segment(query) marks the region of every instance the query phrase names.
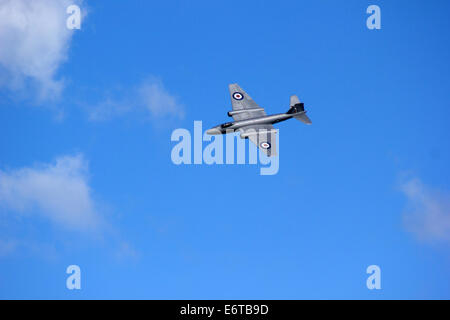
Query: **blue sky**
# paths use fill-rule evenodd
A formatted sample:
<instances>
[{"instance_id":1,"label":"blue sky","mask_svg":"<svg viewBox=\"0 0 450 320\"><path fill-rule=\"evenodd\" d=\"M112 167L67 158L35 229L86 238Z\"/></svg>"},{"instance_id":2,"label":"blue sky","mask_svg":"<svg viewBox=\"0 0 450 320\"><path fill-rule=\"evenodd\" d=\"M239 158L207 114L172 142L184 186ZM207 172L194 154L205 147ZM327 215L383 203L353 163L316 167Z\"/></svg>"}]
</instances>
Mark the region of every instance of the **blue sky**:
<instances>
[{"instance_id":1,"label":"blue sky","mask_svg":"<svg viewBox=\"0 0 450 320\"><path fill-rule=\"evenodd\" d=\"M0 111L0 299L20 298L95 299L101 298L200 299L450 299L450 251L449 142L450 28L448 1L203 1L32 1L0 1ZM174 165L171 160L171 132L179 127L193 131L193 121L203 120L203 130L226 121L230 105L227 84L237 82L269 113L287 112L290 94L298 94L314 124L310 127L293 120L277 125L280 130L279 174L271 176L259 175L260 165ZM84 12L80 30L66 30L66 7L75 2ZM66 267L73 264L81 266L82 290L66 290ZM370 265L380 265L382 290L368 290L366 269ZM381 8L381 30L368 30L366 8L373 3Z\"/></svg>"}]
</instances>

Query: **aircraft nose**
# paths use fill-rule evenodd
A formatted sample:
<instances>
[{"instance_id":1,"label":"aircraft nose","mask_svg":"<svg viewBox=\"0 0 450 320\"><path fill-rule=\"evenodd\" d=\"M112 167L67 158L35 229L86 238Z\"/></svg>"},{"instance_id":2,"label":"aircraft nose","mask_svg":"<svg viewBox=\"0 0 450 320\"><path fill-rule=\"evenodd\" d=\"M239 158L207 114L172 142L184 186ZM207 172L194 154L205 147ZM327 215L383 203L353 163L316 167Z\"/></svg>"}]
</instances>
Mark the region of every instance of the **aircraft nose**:
<instances>
[{"instance_id":1,"label":"aircraft nose","mask_svg":"<svg viewBox=\"0 0 450 320\"><path fill-rule=\"evenodd\" d=\"M212 135L216 135L221 134L221 132L217 127L213 127L215 128L212 128L206 131L207 134Z\"/></svg>"}]
</instances>

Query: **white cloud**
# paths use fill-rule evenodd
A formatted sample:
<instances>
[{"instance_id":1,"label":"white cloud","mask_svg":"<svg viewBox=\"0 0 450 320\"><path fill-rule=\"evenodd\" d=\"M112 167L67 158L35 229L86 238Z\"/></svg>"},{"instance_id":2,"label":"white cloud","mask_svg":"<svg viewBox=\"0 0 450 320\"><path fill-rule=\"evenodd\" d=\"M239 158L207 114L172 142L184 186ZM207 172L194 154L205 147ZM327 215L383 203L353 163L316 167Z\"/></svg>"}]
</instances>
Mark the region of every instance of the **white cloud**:
<instances>
[{"instance_id":1,"label":"white cloud","mask_svg":"<svg viewBox=\"0 0 450 320\"><path fill-rule=\"evenodd\" d=\"M121 103L109 97L104 100L98 104L93 107L90 107L88 112L89 114L89 120L94 121L101 121L110 119L114 117L122 115L128 113L130 110L130 103Z\"/></svg>"},{"instance_id":2,"label":"white cloud","mask_svg":"<svg viewBox=\"0 0 450 320\"><path fill-rule=\"evenodd\" d=\"M53 163L31 168L24 168L8 171L0 171L0 206L14 212L24 214L37 213L57 224L73 230L92 230L100 225L100 217L96 209L87 180L87 164L81 155L60 157Z\"/></svg>"},{"instance_id":3,"label":"white cloud","mask_svg":"<svg viewBox=\"0 0 450 320\"><path fill-rule=\"evenodd\" d=\"M24 82L31 79L33 85L39 89L39 99L49 99L58 97L63 87L63 81L55 78L58 68L67 58L67 54L73 32L66 27L66 21L69 16L66 12L67 7L72 4L81 4L80 0L0 0L0 86L5 86L10 89L17 90L25 87Z\"/></svg>"},{"instance_id":4,"label":"white cloud","mask_svg":"<svg viewBox=\"0 0 450 320\"><path fill-rule=\"evenodd\" d=\"M174 116L179 117L183 117L184 113L182 108L174 96L170 95L166 90L161 81L155 78L150 78L141 84L138 90L141 101L145 108L155 117Z\"/></svg>"},{"instance_id":5,"label":"white cloud","mask_svg":"<svg viewBox=\"0 0 450 320\"><path fill-rule=\"evenodd\" d=\"M93 107L89 107L89 119L95 121L106 120L132 112L145 112L149 113L152 119L160 119L169 117L184 118L184 107L175 96L168 92L160 79L154 77L150 77L140 83L137 87L126 90L122 89L118 90L122 96L121 98L113 97L108 97ZM115 95L118 95L116 91Z\"/></svg>"},{"instance_id":6,"label":"white cloud","mask_svg":"<svg viewBox=\"0 0 450 320\"><path fill-rule=\"evenodd\" d=\"M450 241L450 194L447 192L443 192L429 188L422 183L419 179L415 178L402 183L401 189L408 199L407 207L404 213L404 221L407 229L412 232L421 240L430 242L443 241Z\"/></svg>"}]
</instances>

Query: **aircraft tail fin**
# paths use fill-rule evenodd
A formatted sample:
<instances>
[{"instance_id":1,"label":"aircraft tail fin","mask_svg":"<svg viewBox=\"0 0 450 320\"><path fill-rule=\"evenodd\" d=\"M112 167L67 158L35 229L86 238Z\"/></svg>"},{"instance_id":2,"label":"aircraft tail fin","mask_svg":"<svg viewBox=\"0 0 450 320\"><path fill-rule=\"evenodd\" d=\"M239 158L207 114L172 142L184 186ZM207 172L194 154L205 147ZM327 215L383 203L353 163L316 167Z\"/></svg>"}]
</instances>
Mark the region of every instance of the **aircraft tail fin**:
<instances>
[{"instance_id":1,"label":"aircraft tail fin","mask_svg":"<svg viewBox=\"0 0 450 320\"><path fill-rule=\"evenodd\" d=\"M294 118L306 124L312 124L311 120L309 118L306 114L306 112L304 109L304 103L301 103L299 99L296 95L292 95L290 98L290 108L287 113L288 114L292 114Z\"/></svg>"}]
</instances>

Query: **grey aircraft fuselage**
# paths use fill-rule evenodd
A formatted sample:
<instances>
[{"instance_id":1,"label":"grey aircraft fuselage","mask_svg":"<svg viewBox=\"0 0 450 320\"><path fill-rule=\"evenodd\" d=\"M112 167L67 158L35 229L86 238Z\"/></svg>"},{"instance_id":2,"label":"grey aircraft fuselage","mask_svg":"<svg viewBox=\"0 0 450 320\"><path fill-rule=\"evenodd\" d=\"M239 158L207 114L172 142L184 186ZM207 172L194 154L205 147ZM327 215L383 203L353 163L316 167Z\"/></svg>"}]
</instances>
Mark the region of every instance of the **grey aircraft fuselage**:
<instances>
[{"instance_id":1,"label":"grey aircraft fuselage","mask_svg":"<svg viewBox=\"0 0 450 320\"><path fill-rule=\"evenodd\" d=\"M225 134L231 131L238 131L240 128L245 127L252 125L256 125L273 124L287 120L299 114L279 113L281 114L276 114L244 120L224 123L220 125L214 127L206 131L206 133L212 135Z\"/></svg>"}]
</instances>

